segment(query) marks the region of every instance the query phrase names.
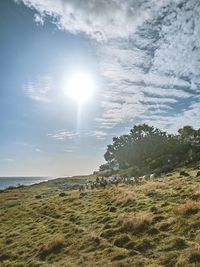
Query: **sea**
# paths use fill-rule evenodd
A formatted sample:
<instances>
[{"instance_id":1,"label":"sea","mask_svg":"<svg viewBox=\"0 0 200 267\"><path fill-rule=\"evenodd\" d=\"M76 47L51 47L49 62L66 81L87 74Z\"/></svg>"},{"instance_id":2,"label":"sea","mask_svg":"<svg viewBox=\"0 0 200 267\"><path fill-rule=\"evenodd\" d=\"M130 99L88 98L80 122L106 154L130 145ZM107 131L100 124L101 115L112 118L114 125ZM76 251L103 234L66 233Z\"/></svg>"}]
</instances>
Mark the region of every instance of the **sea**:
<instances>
[{"instance_id":1,"label":"sea","mask_svg":"<svg viewBox=\"0 0 200 267\"><path fill-rule=\"evenodd\" d=\"M0 190L5 189L9 187L16 187L20 185L24 185L24 186L36 184L42 182L47 181L53 178L51 177L0 177Z\"/></svg>"}]
</instances>

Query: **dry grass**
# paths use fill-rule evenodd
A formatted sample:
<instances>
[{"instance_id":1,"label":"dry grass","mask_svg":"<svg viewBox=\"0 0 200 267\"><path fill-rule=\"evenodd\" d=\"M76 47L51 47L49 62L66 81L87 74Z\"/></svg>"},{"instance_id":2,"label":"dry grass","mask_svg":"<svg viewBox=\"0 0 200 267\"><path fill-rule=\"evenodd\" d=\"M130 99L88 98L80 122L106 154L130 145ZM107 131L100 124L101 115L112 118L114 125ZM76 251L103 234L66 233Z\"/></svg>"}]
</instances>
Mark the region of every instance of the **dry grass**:
<instances>
[{"instance_id":1,"label":"dry grass","mask_svg":"<svg viewBox=\"0 0 200 267\"><path fill-rule=\"evenodd\" d=\"M147 192L160 189L167 189L168 187L166 183L157 181L147 181L146 183L140 186L140 189L144 190L143 191L143 192Z\"/></svg>"},{"instance_id":2,"label":"dry grass","mask_svg":"<svg viewBox=\"0 0 200 267\"><path fill-rule=\"evenodd\" d=\"M194 248L189 248L183 251L179 258L179 265L177 266L199 266L200 258L200 249L198 248L192 247ZM188 263L192 264L194 265L184 265Z\"/></svg>"},{"instance_id":3,"label":"dry grass","mask_svg":"<svg viewBox=\"0 0 200 267\"><path fill-rule=\"evenodd\" d=\"M72 201L78 199L79 199L80 195L79 192L75 191L70 192L67 196L67 199Z\"/></svg>"},{"instance_id":4,"label":"dry grass","mask_svg":"<svg viewBox=\"0 0 200 267\"><path fill-rule=\"evenodd\" d=\"M137 233L142 231L146 229L151 223L152 219L152 215L149 213L144 213L140 212L142 213L137 213L125 215L123 216L119 219L120 223L124 229L124 230L133 231Z\"/></svg>"},{"instance_id":5,"label":"dry grass","mask_svg":"<svg viewBox=\"0 0 200 267\"><path fill-rule=\"evenodd\" d=\"M46 244L42 245L39 250L38 255L40 258L44 258L50 254L52 253L56 253L59 252L59 251L62 247L64 243L64 236L62 235L58 235L56 236Z\"/></svg>"},{"instance_id":6,"label":"dry grass","mask_svg":"<svg viewBox=\"0 0 200 267\"><path fill-rule=\"evenodd\" d=\"M23 194L19 192L15 192L15 193L10 192L8 193L4 193L0 194L0 201L13 200L20 198Z\"/></svg>"},{"instance_id":7,"label":"dry grass","mask_svg":"<svg viewBox=\"0 0 200 267\"><path fill-rule=\"evenodd\" d=\"M25 266L29 267L64 266L94 266L98 267L107 266L143 266L154 267L163 266L170 267L174 266L181 267L199 267L200 257L199 245L200 241L199 220L200 212L200 193L199 180L194 177L179 177L179 169L170 176L164 175L159 178L132 185L119 184L118 186L109 186L105 189L86 190L88 196L80 198L80 193L76 190L70 191L64 190L63 184L65 180L61 179L35 186L4 191L0 195L3 199L0 203L1 214L0 253L0 266L10 267ZM68 181L73 185L79 182L79 178L70 178L71 180L66 179L66 188L68 188ZM42 196L40 200L35 199L35 195ZM10 196L16 198L18 193L18 199L10 200Z\"/></svg>"},{"instance_id":8,"label":"dry grass","mask_svg":"<svg viewBox=\"0 0 200 267\"><path fill-rule=\"evenodd\" d=\"M188 216L194 214L196 214L200 209L200 203L198 202L197 202L192 201L188 202L184 204L178 205L178 206L174 208L174 213L179 215Z\"/></svg>"},{"instance_id":9,"label":"dry grass","mask_svg":"<svg viewBox=\"0 0 200 267\"><path fill-rule=\"evenodd\" d=\"M122 190L121 189L113 199L113 202L114 200L115 204L120 205L125 205L131 202L132 200L133 202L134 197L134 193L130 191Z\"/></svg>"},{"instance_id":10,"label":"dry grass","mask_svg":"<svg viewBox=\"0 0 200 267\"><path fill-rule=\"evenodd\" d=\"M195 200L196 200L200 199L200 190L196 190L192 195L192 199Z\"/></svg>"}]
</instances>

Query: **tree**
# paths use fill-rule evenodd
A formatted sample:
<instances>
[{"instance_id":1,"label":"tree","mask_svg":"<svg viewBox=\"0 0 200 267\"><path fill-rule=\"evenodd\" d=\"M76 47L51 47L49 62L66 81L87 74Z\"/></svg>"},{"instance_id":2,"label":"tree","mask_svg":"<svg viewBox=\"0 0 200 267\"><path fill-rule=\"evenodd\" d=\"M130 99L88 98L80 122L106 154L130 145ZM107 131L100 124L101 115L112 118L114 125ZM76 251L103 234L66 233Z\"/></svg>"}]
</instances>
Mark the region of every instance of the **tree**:
<instances>
[{"instance_id":1,"label":"tree","mask_svg":"<svg viewBox=\"0 0 200 267\"><path fill-rule=\"evenodd\" d=\"M149 125L146 124L136 125L130 130L129 134L117 137L113 137L113 143L107 146L107 150L104 156L105 160L109 163L109 166L114 166L117 162L121 168L135 167L142 169L151 170L160 166L168 164L168 163L176 165L177 164L185 161L189 158L192 160L200 157L200 129L195 130L190 126L185 126L178 130L178 134L175 135L169 134L159 129Z\"/></svg>"}]
</instances>

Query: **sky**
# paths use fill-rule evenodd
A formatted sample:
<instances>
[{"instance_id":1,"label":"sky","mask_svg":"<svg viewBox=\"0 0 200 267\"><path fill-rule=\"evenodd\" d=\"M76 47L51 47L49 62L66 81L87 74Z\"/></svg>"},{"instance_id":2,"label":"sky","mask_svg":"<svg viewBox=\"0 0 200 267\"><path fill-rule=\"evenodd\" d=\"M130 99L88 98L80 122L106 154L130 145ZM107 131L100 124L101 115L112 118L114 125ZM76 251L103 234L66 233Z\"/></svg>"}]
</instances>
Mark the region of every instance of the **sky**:
<instances>
[{"instance_id":1,"label":"sky","mask_svg":"<svg viewBox=\"0 0 200 267\"><path fill-rule=\"evenodd\" d=\"M0 169L0 176L29 176L33 175L58 176L64 176L93 173L104 161L103 156L106 150L106 146L112 142L112 137L127 133L136 124L145 123L173 133L186 124L196 128L200 126L200 2L196 0L139 0L129 0L125 1L117 0L0 0L0 7ZM78 72L89 73L95 83L95 91L90 99L81 106L66 94L67 79ZM86 90L83 83L82 90Z\"/></svg>"}]
</instances>

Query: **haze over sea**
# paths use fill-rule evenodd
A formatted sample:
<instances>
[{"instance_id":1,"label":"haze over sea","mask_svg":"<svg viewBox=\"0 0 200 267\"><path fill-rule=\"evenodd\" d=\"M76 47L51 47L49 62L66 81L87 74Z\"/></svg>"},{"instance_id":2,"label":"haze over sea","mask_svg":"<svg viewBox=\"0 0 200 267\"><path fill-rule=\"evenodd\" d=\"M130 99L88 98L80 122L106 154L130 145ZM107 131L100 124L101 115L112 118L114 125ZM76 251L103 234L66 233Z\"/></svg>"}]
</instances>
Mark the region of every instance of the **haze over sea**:
<instances>
[{"instance_id":1,"label":"haze over sea","mask_svg":"<svg viewBox=\"0 0 200 267\"><path fill-rule=\"evenodd\" d=\"M11 187L15 187L21 185L29 185L36 184L53 178L47 177L0 177L0 189L4 189L13 186Z\"/></svg>"}]
</instances>

